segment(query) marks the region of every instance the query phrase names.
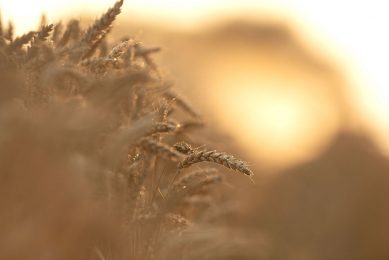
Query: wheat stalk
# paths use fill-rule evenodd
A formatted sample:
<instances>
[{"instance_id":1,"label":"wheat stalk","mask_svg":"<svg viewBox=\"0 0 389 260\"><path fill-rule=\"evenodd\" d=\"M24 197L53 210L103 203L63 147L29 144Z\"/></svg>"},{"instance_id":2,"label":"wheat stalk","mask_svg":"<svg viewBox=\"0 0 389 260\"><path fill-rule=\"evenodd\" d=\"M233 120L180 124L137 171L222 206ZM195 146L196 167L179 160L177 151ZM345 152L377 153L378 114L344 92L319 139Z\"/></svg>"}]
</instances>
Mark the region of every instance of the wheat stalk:
<instances>
[{"instance_id":1,"label":"wheat stalk","mask_svg":"<svg viewBox=\"0 0 389 260\"><path fill-rule=\"evenodd\" d=\"M220 180L220 175L218 174L216 169L210 168L208 169L203 169L199 170L186 174L177 180L173 185L172 190L177 193L177 192L184 191L188 192L190 186L197 182L202 184L197 184L196 187L191 186L192 191L198 188L208 184L212 183L216 180ZM200 182L197 180L201 180Z\"/></svg>"},{"instance_id":2,"label":"wheat stalk","mask_svg":"<svg viewBox=\"0 0 389 260\"><path fill-rule=\"evenodd\" d=\"M52 38L53 43L56 45L57 45L59 40L60 34L61 34L63 29L63 25L62 22L57 22L59 23L56 23L53 29Z\"/></svg>"},{"instance_id":3,"label":"wheat stalk","mask_svg":"<svg viewBox=\"0 0 389 260\"><path fill-rule=\"evenodd\" d=\"M3 37L4 30L3 29L3 25L1 11L0 14L0 38Z\"/></svg>"},{"instance_id":4,"label":"wheat stalk","mask_svg":"<svg viewBox=\"0 0 389 260\"><path fill-rule=\"evenodd\" d=\"M3 27L2 16L0 12L0 46L4 46L5 44L4 31Z\"/></svg>"},{"instance_id":5,"label":"wheat stalk","mask_svg":"<svg viewBox=\"0 0 389 260\"><path fill-rule=\"evenodd\" d=\"M13 41L14 33L14 27L12 22L10 21L8 24L8 26L6 34L5 33L4 38L11 42Z\"/></svg>"},{"instance_id":6,"label":"wheat stalk","mask_svg":"<svg viewBox=\"0 0 389 260\"><path fill-rule=\"evenodd\" d=\"M207 189L211 185L219 183L223 180L216 170L211 168L212 169L204 169L186 174L173 183L171 187L168 191L166 197L165 206L168 211L180 206L184 202L187 197L195 195L201 193Z\"/></svg>"},{"instance_id":7,"label":"wheat stalk","mask_svg":"<svg viewBox=\"0 0 389 260\"><path fill-rule=\"evenodd\" d=\"M174 90L169 89L164 93L164 97L168 99L169 100L173 100L175 104L181 108L185 111L192 116L197 118L200 117L199 113L182 97L173 91Z\"/></svg>"},{"instance_id":8,"label":"wheat stalk","mask_svg":"<svg viewBox=\"0 0 389 260\"><path fill-rule=\"evenodd\" d=\"M182 155L176 151L176 150L169 146L160 142L154 140L150 138L143 138L140 142L141 147L152 154L168 159L174 161L179 161L182 157Z\"/></svg>"},{"instance_id":9,"label":"wheat stalk","mask_svg":"<svg viewBox=\"0 0 389 260\"><path fill-rule=\"evenodd\" d=\"M77 29L76 30L78 22L77 20L70 20L67 25L66 28L66 29L61 38L61 39L58 40L57 47L62 47L64 46L68 43L72 36L72 34L75 34ZM58 36L57 36L58 38L60 37Z\"/></svg>"}]
</instances>

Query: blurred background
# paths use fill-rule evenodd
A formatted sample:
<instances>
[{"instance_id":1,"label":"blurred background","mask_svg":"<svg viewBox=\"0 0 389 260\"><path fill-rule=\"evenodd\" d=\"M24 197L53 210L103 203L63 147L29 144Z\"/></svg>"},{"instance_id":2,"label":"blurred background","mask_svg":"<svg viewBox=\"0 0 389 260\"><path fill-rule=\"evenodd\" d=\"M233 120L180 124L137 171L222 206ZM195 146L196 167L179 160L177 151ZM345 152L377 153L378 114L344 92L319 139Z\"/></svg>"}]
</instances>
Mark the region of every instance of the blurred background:
<instances>
[{"instance_id":1,"label":"blurred background","mask_svg":"<svg viewBox=\"0 0 389 260\"><path fill-rule=\"evenodd\" d=\"M234 137L240 145L250 152L251 161L259 162L266 168L283 168L292 166L317 156L339 132L345 130L367 134L379 146L380 152L389 153L389 101L388 79L386 73L389 63L389 39L386 26L389 22L386 12L388 5L386 1L359 1L253 0L189 0L185 1L165 0L125 1L122 15L116 23L116 31L121 35L125 33L149 44L162 46L164 50L158 61L166 71L176 79L178 87L183 87L207 115L213 124ZM97 17L113 3L109 0L93 1L60 0L54 1L0 0L1 11L4 21L14 20L18 34L35 28L44 12L50 22L57 22L59 17L78 16L86 22Z\"/></svg>"},{"instance_id":2,"label":"blurred background","mask_svg":"<svg viewBox=\"0 0 389 260\"><path fill-rule=\"evenodd\" d=\"M389 81L388 77L389 57L388 2L381 0L366 1L252 0L148 0L129 0L124 3L123 13L115 23L114 34L132 36L150 46L162 46L163 52L155 56L163 75L174 80L178 89L200 110L209 126L216 131L226 134L230 139L215 140L228 149L235 149L257 169L256 186L241 184L247 192L240 192L239 187L234 192L241 193L244 225L257 230L270 241L269 259L386 259L389 255L389 206L385 198L389 195L389 134ZM3 21L13 20L18 34L36 28L42 13L46 14L49 22L58 22L58 17L78 16L85 22L91 21L113 4L111 0L59 0L55 1L1 0L0 5Z\"/></svg>"}]
</instances>

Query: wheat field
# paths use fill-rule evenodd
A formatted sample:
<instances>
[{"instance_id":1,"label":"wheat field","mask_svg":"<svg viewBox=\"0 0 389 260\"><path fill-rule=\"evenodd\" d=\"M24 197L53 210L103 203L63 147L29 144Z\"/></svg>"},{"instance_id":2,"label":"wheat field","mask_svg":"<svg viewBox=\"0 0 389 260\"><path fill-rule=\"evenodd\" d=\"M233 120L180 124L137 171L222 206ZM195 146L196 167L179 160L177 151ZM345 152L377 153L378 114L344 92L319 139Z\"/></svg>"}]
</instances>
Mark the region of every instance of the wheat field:
<instances>
[{"instance_id":1,"label":"wheat field","mask_svg":"<svg viewBox=\"0 0 389 260\"><path fill-rule=\"evenodd\" d=\"M183 30L180 25L168 27L156 16L145 22L123 6L136 9L132 1L112 0L111 7L94 19L88 19L88 9L63 18L48 11L35 29L19 34L20 27L0 19L0 259L87 260L172 260L254 259L265 260L344 260L389 259L389 163L383 117L370 116L356 95L358 83L367 89L375 86L349 80L350 73L359 73L355 69L346 70L340 57L325 51L331 42L313 42L303 25L287 19L260 15L265 13L231 11L234 15L190 29ZM380 126L385 138L381 140L366 124L370 121ZM357 15L356 6L345 25L338 18L330 22L341 29ZM367 38L356 44L360 46L371 40L361 27L357 34ZM171 11L189 22L191 18L178 8ZM378 52L378 48L359 53L366 58ZM324 12L316 18L324 23L329 21ZM222 9L236 4L220 2ZM360 99L370 99L367 90ZM340 4L326 2L329 8ZM377 104L385 115L383 104Z\"/></svg>"},{"instance_id":2,"label":"wheat field","mask_svg":"<svg viewBox=\"0 0 389 260\"><path fill-rule=\"evenodd\" d=\"M153 54L161 50L157 47L149 47L125 35L119 39L108 39L116 18L120 13L123 0L119 0L89 27L81 28L80 21L74 19L56 24L47 24L43 16L39 29L15 37L12 23L0 26L0 212L0 259L91 259L108 260L131 259L181 259L254 258L260 253L252 247L253 242L243 235L233 240L228 239L230 230L226 228L227 223L214 220L225 218L226 198L220 186L226 174L234 171L250 182L253 173L246 162L227 153L213 150L196 141L196 130L206 127L200 115L185 97L177 94L172 83L162 75L153 59Z\"/></svg>"}]
</instances>

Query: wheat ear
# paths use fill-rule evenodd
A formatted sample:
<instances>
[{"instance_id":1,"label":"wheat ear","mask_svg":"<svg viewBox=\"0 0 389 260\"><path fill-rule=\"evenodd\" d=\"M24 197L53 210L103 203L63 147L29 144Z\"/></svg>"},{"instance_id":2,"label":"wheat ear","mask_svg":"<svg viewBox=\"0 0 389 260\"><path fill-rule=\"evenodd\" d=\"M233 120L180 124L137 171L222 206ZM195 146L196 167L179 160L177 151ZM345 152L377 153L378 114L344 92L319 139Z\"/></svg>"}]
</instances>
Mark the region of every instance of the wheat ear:
<instances>
[{"instance_id":1,"label":"wheat ear","mask_svg":"<svg viewBox=\"0 0 389 260\"><path fill-rule=\"evenodd\" d=\"M37 39L40 41L46 41L52 31L53 31L54 25L52 24L48 25L46 25L42 26L40 30L37 35Z\"/></svg>"},{"instance_id":2,"label":"wheat ear","mask_svg":"<svg viewBox=\"0 0 389 260\"><path fill-rule=\"evenodd\" d=\"M94 24L90 27L87 30L81 40L84 43L89 44L87 45L92 44L97 40L99 39L102 33L106 30L110 28L117 15L120 14L121 10L121 6L123 5L123 0L119 0L121 1L117 1L113 7L109 9L106 13L102 15L100 19L96 20Z\"/></svg>"},{"instance_id":3,"label":"wheat ear","mask_svg":"<svg viewBox=\"0 0 389 260\"><path fill-rule=\"evenodd\" d=\"M66 45L69 41L72 35L73 34L75 33L78 21L73 19L69 21L66 27L66 29L62 35L62 37L58 40L57 47L62 47Z\"/></svg>"},{"instance_id":4,"label":"wheat ear","mask_svg":"<svg viewBox=\"0 0 389 260\"><path fill-rule=\"evenodd\" d=\"M56 23L53 29L52 38L52 40L56 46L57 42L58 44L59 38L59 37L63 29L63 25L61 21L57 23Z\"/></svg>"},{"instance_id":5,"label":"wheat ear","mask_svg":"<svg viewBox=\"0 0 389 260\"><path fill-rule=\"evenodd\" d=\"M16 38L8 47L8 51L13 51L18 49L24 45L29 43L33 38L36 34L36 32L32 31L28 32L28 33Z\"/></svg>"},{"instance_id":6,"label":"wheat ear","mask_svg":"<svg viewBox=\"0 0 389 260\"><path fill-rule=\"evenodd\" d=\"M202 162L212 162L221 165L225 166L225 167L242 173L248 176L253 176L253 172L249 168L246 162L236 158L233 156L223 152L209 151L204 150L202 151L194 151L188 155L184 160L180 162L178 168L181 169L189 167L194 164Z\"/></svg>"},{"instance_id":7,"label":"wheat ear","mask_svg":"<svg viewBox=\"0 0 389 260\"><path fill-rule=\"evenodd\" d=\"M101 47L104 43L104 42L112 27L109 27L107 30L103 31L98 39L90 46L88 51L86 52L82 58L82 59L86 59L92 56L98 48L102 48ZM108 47L106 46L104 47L107 47L106 53L100 53L100 57L103 57L108 55Z\"/></svg>"}]
</instances>

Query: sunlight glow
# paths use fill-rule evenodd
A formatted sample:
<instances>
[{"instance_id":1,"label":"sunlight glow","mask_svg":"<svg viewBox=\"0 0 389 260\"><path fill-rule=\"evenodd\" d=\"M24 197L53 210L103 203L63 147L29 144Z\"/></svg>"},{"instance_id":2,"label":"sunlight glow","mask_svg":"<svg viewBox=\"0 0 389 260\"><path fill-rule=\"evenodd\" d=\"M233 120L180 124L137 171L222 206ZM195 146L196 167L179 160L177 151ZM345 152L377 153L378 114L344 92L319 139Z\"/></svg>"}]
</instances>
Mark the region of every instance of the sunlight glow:
<instances>
[{"instance_id":1,"label":"sunlight glow","mask_svg":"<svg viewBox=\"0 0 389 260\"><path fill-rule=\"evenodd\" d=\"M319 75L313 76L304 75L300 68L293 63L284 64L273 57L274 63L270 62L262 56L264 61L249 64L245 58L241 61L236 58L225 59L214 62L206 71L216 71L214 75L208 75L212 80L206 86L208 97L209 108L217 111L217 117L213 119L226 131L237 139L244 147L250 151L254 161L260 161L263 168L281 169L313 158L323 150L339 129L340 125L339 112L336 107L337 101L331 99L325 79L321 79ZM241 58L245 56L241 51L236 53Z\"/></svg>"}]
</instances>

